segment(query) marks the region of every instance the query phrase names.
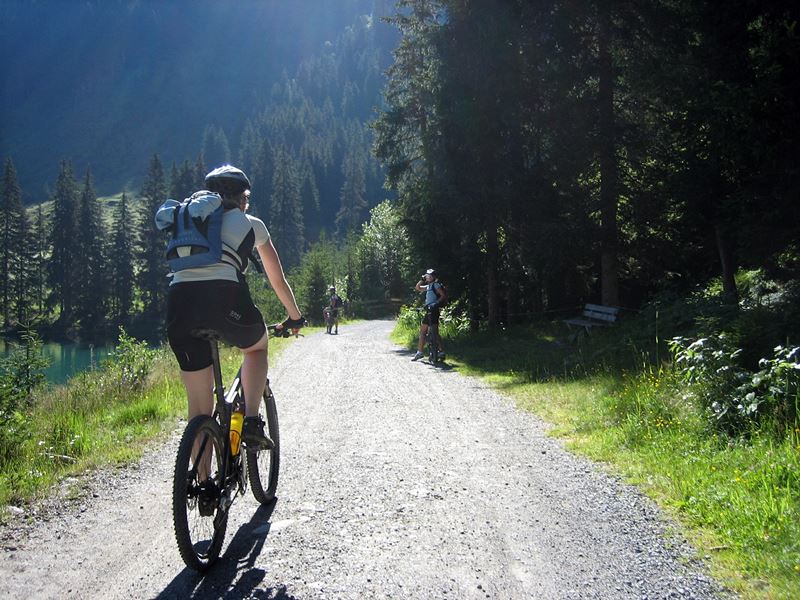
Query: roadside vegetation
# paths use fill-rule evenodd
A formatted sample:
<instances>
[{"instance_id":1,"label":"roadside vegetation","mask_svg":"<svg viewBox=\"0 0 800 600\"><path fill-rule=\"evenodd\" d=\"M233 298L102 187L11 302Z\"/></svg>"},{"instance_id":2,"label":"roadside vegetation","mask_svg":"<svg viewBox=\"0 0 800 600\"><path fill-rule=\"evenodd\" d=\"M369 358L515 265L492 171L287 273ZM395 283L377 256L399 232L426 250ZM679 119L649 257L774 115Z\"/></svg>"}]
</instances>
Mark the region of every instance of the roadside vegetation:
<instances>
[{"instance_id":1,"label":"roadside vegetation","mask_svg":"<svg viewBox=\"0 0 800 600\"><path fill-rule=\"evenodd\" d=\"M26 335L22 343L0 366L0 519L6 519L9 506L19 506L41 497L67 476L113 465L129 464L138 460L150 442L163 439L174 430L179 419L185 418L186 400L176 364L168 348L154 349L122 332L114 353L99 369L81 373L64 385L47 385L41 372L46 365L38 351L39 341L33 334ZM241 365L241 354L232 348L221 348L223 375L227 382ZM290 340L271 339L269 356L273 359Z\"/></svg>"},{"instance_id":2,"label":"roadside vegetation","mask_svg":"<svg viewBox=\"0 0 800 600\"><path fill-rule=\"evenodd\" d=\"M534 412L553 425L552 434L563 439L568 448L600 462L647 493L684 526L684 532L720 580L746 598L800 598L800 349L790 345L771 346L768 340L787 336L795 330L786 320L793 319L788 290L773 290L769 306L743 281L750 295L733 314L720 300L714 285L685 300L654 303L623 318L616 327L597 329L573 341L564 322L555 321L471 331L466 320L445 312L442 327L449 363L462 372L481 377L516 400L519 407ZM417 341L419 314L404 308L393 336L396 342L412 347Z\"/></svg>"}]
</instances>

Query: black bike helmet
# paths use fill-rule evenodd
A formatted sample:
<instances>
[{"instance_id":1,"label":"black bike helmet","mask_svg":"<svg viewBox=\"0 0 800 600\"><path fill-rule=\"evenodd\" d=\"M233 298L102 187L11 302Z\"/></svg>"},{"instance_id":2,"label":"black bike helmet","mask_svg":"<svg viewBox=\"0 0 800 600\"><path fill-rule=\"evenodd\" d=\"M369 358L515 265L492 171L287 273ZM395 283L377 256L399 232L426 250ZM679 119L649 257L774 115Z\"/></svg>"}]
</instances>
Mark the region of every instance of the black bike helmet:
<instances>
[{"instance_id":1,"label":"black bike helmet","mask_svg":"<svg viewBox=\"0 0 800 600\"><path fill-rule=\"evenodd\" d=\"M235 196L247 190L251 189L251 182L243 171L231 165L223 165L208 173L205 178L205 185L207 189L223 196Z\"/></svg>"}]
</instances>

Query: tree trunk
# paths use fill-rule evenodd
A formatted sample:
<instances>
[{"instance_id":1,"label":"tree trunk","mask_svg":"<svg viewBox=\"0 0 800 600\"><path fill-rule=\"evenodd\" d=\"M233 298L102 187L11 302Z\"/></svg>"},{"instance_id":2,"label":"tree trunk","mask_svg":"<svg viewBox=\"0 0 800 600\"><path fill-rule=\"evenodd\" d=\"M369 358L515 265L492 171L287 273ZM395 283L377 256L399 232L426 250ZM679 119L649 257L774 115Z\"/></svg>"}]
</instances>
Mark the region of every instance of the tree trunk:
<instances>
[{"instance_id":1,"label":"tree trunk","mask_svg":"<svg viewBox=\"0 0 800 600\"><path fill-rule=\"evenodd\" d=\"M617 306L619 302L618 269L617 193L617 164L615 150L614 127L614 75L610 50L611 34L611 20L608 6L601 2L599 8L598 22L599 68L599 89L598 93L599 113L599 153L600 175L601 257L601 303L608 306Z\"/></svg>"},{"instance_id":2,"label":"tree trunk","mask_svg":"<svg viewBox=\"0 0 800 600\"><path fill-rule=\"evenodd\" d=\"M0 273L2 292L3 314L3 327L8 328L10 324L9 293L10 252L12 251L11 245L9 241L10 236L4 231L3 240L3 246L2 273ZM10 219L10 215L6 214L6 220Z\"/></svg>"},{"instance_id":3,"label":"tree trunk","mask_svg":"<svg viewBox=\"0 0 800 600\"><path fill-rule=\"evenodd\" d=\"M488 301L488 321L490 325L497 325L499 321L497 278L498 252L498 233L494 218L491 218L486 231L487 237L487 276L486 280L488 291L487 297Z\"/></svg>"},{"instance_id":4,"label":"tree trunk","mask_svg":"<svg viewBox=\"0 0 800 600\"><path fill-rule=\"evenodd\" d=\"M470 302L469 307L469 325L471 333L476 334L479 332L480 324L480 318L479 309L474 303Z\"/></svg>"},{"instance_id":5,"label":"tree trunk","mask_svg":"<svg viewBox=\"0 0 800 600\"><path fill-rule=\"evenodd\" d=\"M723 290L723 296L726 303L733 305L738 305L738 292L735 277L736 267L729 241L726 236L723 227L720 223L715 223L714 227L715 239L720 260Z\"/></svg>"},{"instance_id":6,"label":"tree trunk","mask_svg":"<svg viewBox=\"0 0 800 600\"><path fill-rule=\"evenodd\" d=\"M726 196L727 192L720 164L720 158L717 151L711 153L710 162L712 185L710 204L710 221L713 225L715 243L720 261L724 303L738 306L738 292L735 279L736 267L732 246L730 231L726 225L726 214L730 218L729 211L726 211Z\"/></svg>"}]
</instances>

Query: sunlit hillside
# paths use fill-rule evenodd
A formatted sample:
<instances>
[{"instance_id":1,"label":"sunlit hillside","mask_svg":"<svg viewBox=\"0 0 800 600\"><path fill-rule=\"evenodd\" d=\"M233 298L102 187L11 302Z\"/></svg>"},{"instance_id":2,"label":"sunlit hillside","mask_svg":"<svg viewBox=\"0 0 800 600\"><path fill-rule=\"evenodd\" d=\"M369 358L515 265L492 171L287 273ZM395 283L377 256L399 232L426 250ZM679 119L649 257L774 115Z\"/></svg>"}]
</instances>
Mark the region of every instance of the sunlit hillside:
<instances>
[{"instance_id":1,"label":"sunlit hillside","mask_svg":"<svg viewBox=\"0 0 800 600\"><path fill-rule=\"evenodd\" d=\"M83 2L9 0L0 4L0 49L5 61L0 76L0 159L13 158L26 204L48 199L62 159L70 160L77 174L91 168L99 194L114 194L127 187L140 187L151 155L158 154L167 166L204 154L207 163L239 159L244 151L243 137L252 122L276 104L286 105L286 95L277 92L289 82L299 84L306 101L322 110L328 100L341 130L348 118L363 123L372 116L397 34L377 18L394 10L391 2L371 0L309 0L286 2L219 2L184 0L157 3L126 0L91 0ZM322 198L336 203L341 181L317 181L317 187L332 190ZM363 99L347 106L347 96ZM332 156L333 165L342 157Z\"/></svg>"}]
</instances>

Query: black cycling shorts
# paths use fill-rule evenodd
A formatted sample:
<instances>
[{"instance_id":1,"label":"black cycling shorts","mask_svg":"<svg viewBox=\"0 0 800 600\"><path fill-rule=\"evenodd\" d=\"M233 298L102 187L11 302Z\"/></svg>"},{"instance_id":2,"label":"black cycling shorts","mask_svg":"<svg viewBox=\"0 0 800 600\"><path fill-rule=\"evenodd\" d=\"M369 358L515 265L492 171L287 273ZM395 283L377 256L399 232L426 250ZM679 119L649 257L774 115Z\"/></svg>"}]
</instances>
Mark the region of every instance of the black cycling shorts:
<instances>
[{"instance_id":1,"label":"black cycling shorts","mask_svg":"<svg viewBox=\"0 0 800 600\"><path fill-rule=\"evenodd\" d=\"M426 310L426 314L423 318L422 324L429 325L438 325L439 321L440 313L440 309L438 307Z\"/></svg>"},{"instance_id":2,"label":"black cycling shorts","mask_svg":"<svg viewBox=\"0 0 800 600\"><path fill-rule=\"evenodd\" d=\"M191 336L192 331L198 329L211 329L218 332L223 342L239 348L247 348L259 341L266 330L262 315L253 302L246 284L223 280L177 283L169 287L167 307L167 333L169 342L182 371L197 371L212 365L211 352L208 341Z\"/></svg>"}]
</instances>

